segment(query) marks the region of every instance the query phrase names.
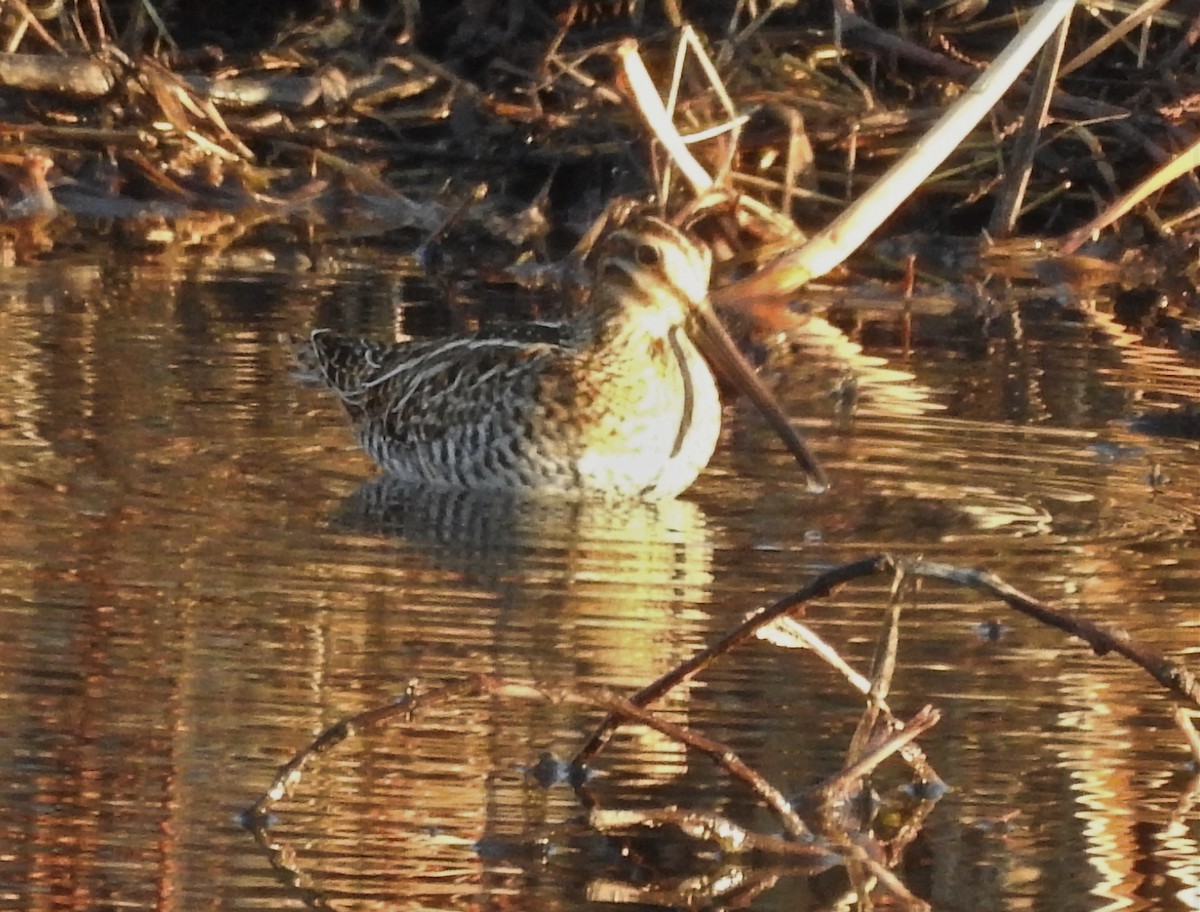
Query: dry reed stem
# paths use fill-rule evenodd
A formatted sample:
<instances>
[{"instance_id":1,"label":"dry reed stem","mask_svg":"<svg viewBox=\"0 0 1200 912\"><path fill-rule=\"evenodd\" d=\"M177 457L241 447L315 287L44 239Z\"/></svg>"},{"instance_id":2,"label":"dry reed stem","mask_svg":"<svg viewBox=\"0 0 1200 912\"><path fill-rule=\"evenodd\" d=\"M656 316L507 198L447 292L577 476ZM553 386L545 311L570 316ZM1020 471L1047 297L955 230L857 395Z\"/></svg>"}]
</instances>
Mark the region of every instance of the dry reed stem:
<instances>
[{"instance_id":1,"label":"dry reed stem","mask_svg":"<svg viewBox=\"0 0 1200 912\"><path fill-rule=\"evenodd\" d=\"M21 26L22 34L25 28L31 27L38 36L53 50L60 55L66 55L66 51L47 31L23 0L9 0L9 3L22 18ZM8 49L14 52L21 36L17 36L17 41Z\"/></svg>"},{"instance_id":2,"label":"dry reed stem","mask_svg":"<svg viewBox=\"0 0 1200 912\"><path fill-rule=\"evenodd\" d=\"M1046 0L993 63L920 140L885 175L826 228L798 250L785 254L746 280L718 289L713 296L718 302L734 303L742 296L758 297L773 294L789 294L813 279L827 273L854 252L946 158L989 111L1073 9L1075 0Z\"/></svg>"},{"instance_id":3,"label":"dry reed stem","mask_svg":"<svg viewBox=\"0 0 1200 912\"><path fill-rule=\"evenodd\" d=\"M837 651L807 625L793 617L783 617L756 631L756 637L781 648L796 649L808 649L840 673L853 688L865 696L870 692L871 686L870 680L844 661Z\"/></svg>"},{"instance_id":4,"label":"dry reed stem","mask_svg":"<svg viewBox=\"0 0 1200 912\"><path fill-rule=\"evenodd\" d=\"M1060 243L1060 251L1063 255L1074 253L1094 234L1114 222L1152 194L1179 177L1189 173L1200 167L1200 138L1189 147L1180 153L1114 202L1089 222L1066 235Z\"/></svg>"},{"instance_id":5,"label":"dry reed stem","mask_svg":"<svg viewBox=\"0 0 1200 912\"><path fill-rule=\"evenodd\" d=\"M1170 0L1146 0L1143 4L1099 39L1062 66L1060 75L1064 76L1082 67L1098 56L1150 17Z\"/></svg>"},{"instance_id":6,"label":"dry reed stem","mask_svg":"<svg viewBox=\"0 0 1200 912\"><path fill-rule=\"evenodd\" d=\"M638 52L636 39L627 39L618 46L617 53L637 103L637 108L651 130L690 185L697 196L705 195L713 186L713 179L692 154L678 133Z\"/></svg>"},{"instance_id":7,"label":"dry reed stem","mask_svg":"<svg viewBox=\"0 0 1200 912\"><path fill-rule=\"evenodd\" d=\"M835 14L847 38L851 37L892 57L908 60L960 81L967 81L976 77L980 71L970 64L915 44L906 38L884 30L854 12L852 0L835 0ZM1073 118L1097 122L1110 120L1113 130L1133 147L1140 148L1153 160L1166 163L1171 156L1134 124L1128 122L1130 110L1098 99L1075 96L1058 90L1053 97L1053 108ZM1194 25L1195 33L1190 31L1170 57L1178 64L1181 48L1188 48L1200 38L1200 15ZM1029 92L1024 80L1014 82L1014 90Z\"/></svg>"},{"instance_id":8,"label":"dry reed stem","mask_svg":"<svg viewBox=\"0 0 1200 912\"><path fill-rule=\"evenodd\" d=\"M721 180L714 179L692 154L685 140L675 127L671 116L641 58L636 40L628 38L618 46L617 51L637 109L651 132L662 145L669 159L680 171L691 186L696 199L704 198L728 185L729 169L737 145L734 141L721 173ZM714 92L726 107L730 119L724 128L737 132L740 128L740 120L733 102L713 63L691 29L686 27L681 37L681 47L690 48L697 57L701 67ZM790 218L776 212L761 201L750 197L735 196L738 212L745 212L779 236L794 238L798 232ZM670 94L673 103L675 92L674 84Z\"/></svg>"},{"instance_id":9,"label":"dry reed stem","mask_svg":"<svg viewBox=\"0 0 1200 912\"><path fill-rule=\"evenodd\" d=\"M1013 232L1030 179L1039 137L1046 123L1069 27L1069 19L1063 19L1051 41L1043 50L1022 123L1016 137L1012 158L1008 165L1004 182L998 191L998 200L989 225L989 233L996 238L1010 237Z\"/></svg>"}]
</instances>

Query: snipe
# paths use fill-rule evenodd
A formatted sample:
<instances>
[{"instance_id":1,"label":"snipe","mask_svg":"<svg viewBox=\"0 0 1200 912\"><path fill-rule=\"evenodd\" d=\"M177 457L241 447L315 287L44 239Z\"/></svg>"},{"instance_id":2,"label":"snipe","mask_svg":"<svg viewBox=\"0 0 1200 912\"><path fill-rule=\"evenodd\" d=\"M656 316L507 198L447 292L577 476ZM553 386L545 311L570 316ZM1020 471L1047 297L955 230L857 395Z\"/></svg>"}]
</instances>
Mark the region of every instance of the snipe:
<instances>
[{"instance_id":1,"label":"snipe","mask_svg":"<svg viewBox=\"0 0 1200 912\"><path fill-rule=\"evenodd\" d=\"M580 496L667 498L688 488L712 456L721 427L721 405L710 361L755 400L808 473L811 489L823 489L825 478L803 443L720 327L707 302L711 253L662 220L644 218L634 227L615 231L603 242L585 315L564 326L560 342L476 335L390 344L342 337L319 329L297 347L301 378L326 386L338 396L364 449L389 475L421 485Z\"/></svg>"}]
</instances>

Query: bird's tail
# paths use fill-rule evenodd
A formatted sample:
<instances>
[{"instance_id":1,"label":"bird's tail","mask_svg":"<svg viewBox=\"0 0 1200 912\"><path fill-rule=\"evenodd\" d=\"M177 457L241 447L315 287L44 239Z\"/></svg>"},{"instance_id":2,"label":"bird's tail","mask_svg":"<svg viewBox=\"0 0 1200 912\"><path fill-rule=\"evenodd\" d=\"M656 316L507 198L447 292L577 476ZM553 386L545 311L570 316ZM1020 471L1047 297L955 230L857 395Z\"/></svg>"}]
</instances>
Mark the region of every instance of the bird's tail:
<instances>
[{"instance_id":1,"label":"bird's tail","mask_svg":"<svg viewBox=\"0 0 1200 912\"><path fill-rule=\"evenodd\" d=\"M306 337L290 334L284 336L283 341L290 346L293 358L293 378L305 386L329 387L329 360L325 351L326 347L320 340L334 335L326 330L315 330Z\"/></svg>"}]
</instances>

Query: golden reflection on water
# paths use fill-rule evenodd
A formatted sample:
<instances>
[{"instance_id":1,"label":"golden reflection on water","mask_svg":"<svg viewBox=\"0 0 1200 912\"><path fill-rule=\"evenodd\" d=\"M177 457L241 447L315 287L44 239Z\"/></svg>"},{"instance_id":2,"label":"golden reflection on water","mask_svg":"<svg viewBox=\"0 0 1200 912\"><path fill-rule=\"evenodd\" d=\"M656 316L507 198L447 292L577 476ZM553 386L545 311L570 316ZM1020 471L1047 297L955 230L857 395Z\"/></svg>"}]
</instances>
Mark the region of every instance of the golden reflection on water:
<instances>
[{"instance_id":1,"label":"golden reflection on water","mask_svg":"<svg viewBox=\"0 0 1200 912\"><path fill-rule=\"evenodd\" d=\"M393 324L392 276L364 266L340 275L186 273L110 262L7 274L0 283L0 362L9 392L0 399L0 618L8 635L0 640L0 774L11 824L0 842L2 903L28 909L292 907L298 894L281 883L235 819L284 760L324 726L403 691L481 672L566 689L588 684L630 691L707 643L749 609L805 582L814 570L882 548L991 569L1039 595L1127 628L1168 653L1198 655L1196 504L1200 464L1193 446L1135 435L1123 424L1144 391L1200 400L1192 367L1105 328L1028 323L974 360L948 345L873 350L830 330L767 362L781 394L806 421L835 479L834 496L817 501L800 493L786 455L737 407L718 461L688 501L622 510L416 494L375 481L329 404L292 386L278 332L310 326L316 309L368 330ZM998 610L931 585L906 620L897 702L910 708L931 699L948 709L926 746L954 790L929 825L928 891L943 908L1095 908L1113 900L1195 896L1196 819L1168 712L1136 674L1009 616L997 641L980 639L975 628ZM589 869L569 822L580 810L567 788L536 789L522 771L543 751L567 757L596 716L572 707L471 700L363 735L323 757L280 810L275 833L294 850L300 876L347 907L584 907ZM836 766L859 703L815 663L759 645L735 656L664 706L670 717L725 739L796 791ZM739 807L711 770L657 735L635 733L612 746L602 783L614 803L701 801ZM886 589L877 584L813 607L816 624L861 667L871 650ZM795 882L756 900L755 908L821 906ZM1175 481L1155 494L1145 480L1150 461L1162 461ZM1072 886L1063 874L1088 869L1090 881Z\"/></svg>"},{"instance_id":2,"label":"golden reflection on water","mask_svg":"<svg viewBox=\"0 0 1200 912\"><path fill-rule=\"evenodd\" d=\"M313 688L325 694L346 684L387 681L394 692L407 670L404 663L379 672L380 654L408 654L408 669L424 671L421 686L482 671L510 681L527 680L565 692L588 684L630 691L692 652L700 641L695 627L706 618L688 607L708 598L712 549L703 511L688 502L627 505L539 503L457 492L428 493L381 480L363 485L329 514L333 530L348 545L360 538L367 548L392 548L403 559L373 568L331 565L314 554L305 574L321 583L308 597L339 621L319 634L327 665L336 653L351 661L338 671L339 682L313 679ZM517 852L520 859L536 851L536 832L555 832L580 809L568 789L532 789L516 758L530 763L543 748L566 756L589 716L569 707L524 709L475 700L393 725L342 747L303 780L300 802L286 803L270 836L305 882L336 893L350 883L360 907L466 902L487 884L490 892L525 889L523 867L501 855L480 855L476 843L518 838L531 844ZM637 730L615 751L623 782L661 786L688 770L681 746L649 730ZM688 690L684 687L661 707L677 722L687 723Z\"/></svg>"}]
</instances>

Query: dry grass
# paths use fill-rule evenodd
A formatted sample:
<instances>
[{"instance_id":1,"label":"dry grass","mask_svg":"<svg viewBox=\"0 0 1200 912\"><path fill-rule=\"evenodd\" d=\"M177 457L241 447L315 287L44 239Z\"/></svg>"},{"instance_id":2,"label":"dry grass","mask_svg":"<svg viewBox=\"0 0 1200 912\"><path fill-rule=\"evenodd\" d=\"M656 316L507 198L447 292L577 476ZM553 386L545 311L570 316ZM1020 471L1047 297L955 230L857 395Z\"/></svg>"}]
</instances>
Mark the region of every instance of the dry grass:
<instances>
[{"instance_id":1,"label":"dry grass","mask_svg":"<svg viewBox=\"0 0 1200 912\"><path fill-rule=\"evenodd\" d=\"M909 233L976 237L980 269L995 269L1039 241L1040 257L1061 237L1068 253L1100 239L1089 251L1111 260L1151 241L1188 263L1200 220L1200 189L1193 174L1200 117L1200 21L1162 2L1078 6L1038 59L1029 60L1049 35L1040 34L977 112L948 135L930 131L1016 39L1024 22L1067 7L1064 0L1029 8L972 3L871 8L837 0L832 11L784 3L671 3L609 8L584 4L481 2L434 13L411 4L329 4L302 22L239 24L233 17L206 23L221 45L188 40L198 24L166 4L86 0L39 6L14 0L0 21L0 202L9 259L42 255L75 229L116 222L149 250L219 251L231 245L370 235L412 228L419 237L479 231L520 250L583 233L616 196L655 201L681 218L707 217L730 270L803 248L807 235L837 236L836 253L738 287L741 294L786 291L828 270L869 240L891 239L883 262L869 242L853 266L900 276ZM921 174L883 192L885 174L915 165ZM854 202L871 214L848 235L846 209Z\"/></svg>"}]
</instances>

